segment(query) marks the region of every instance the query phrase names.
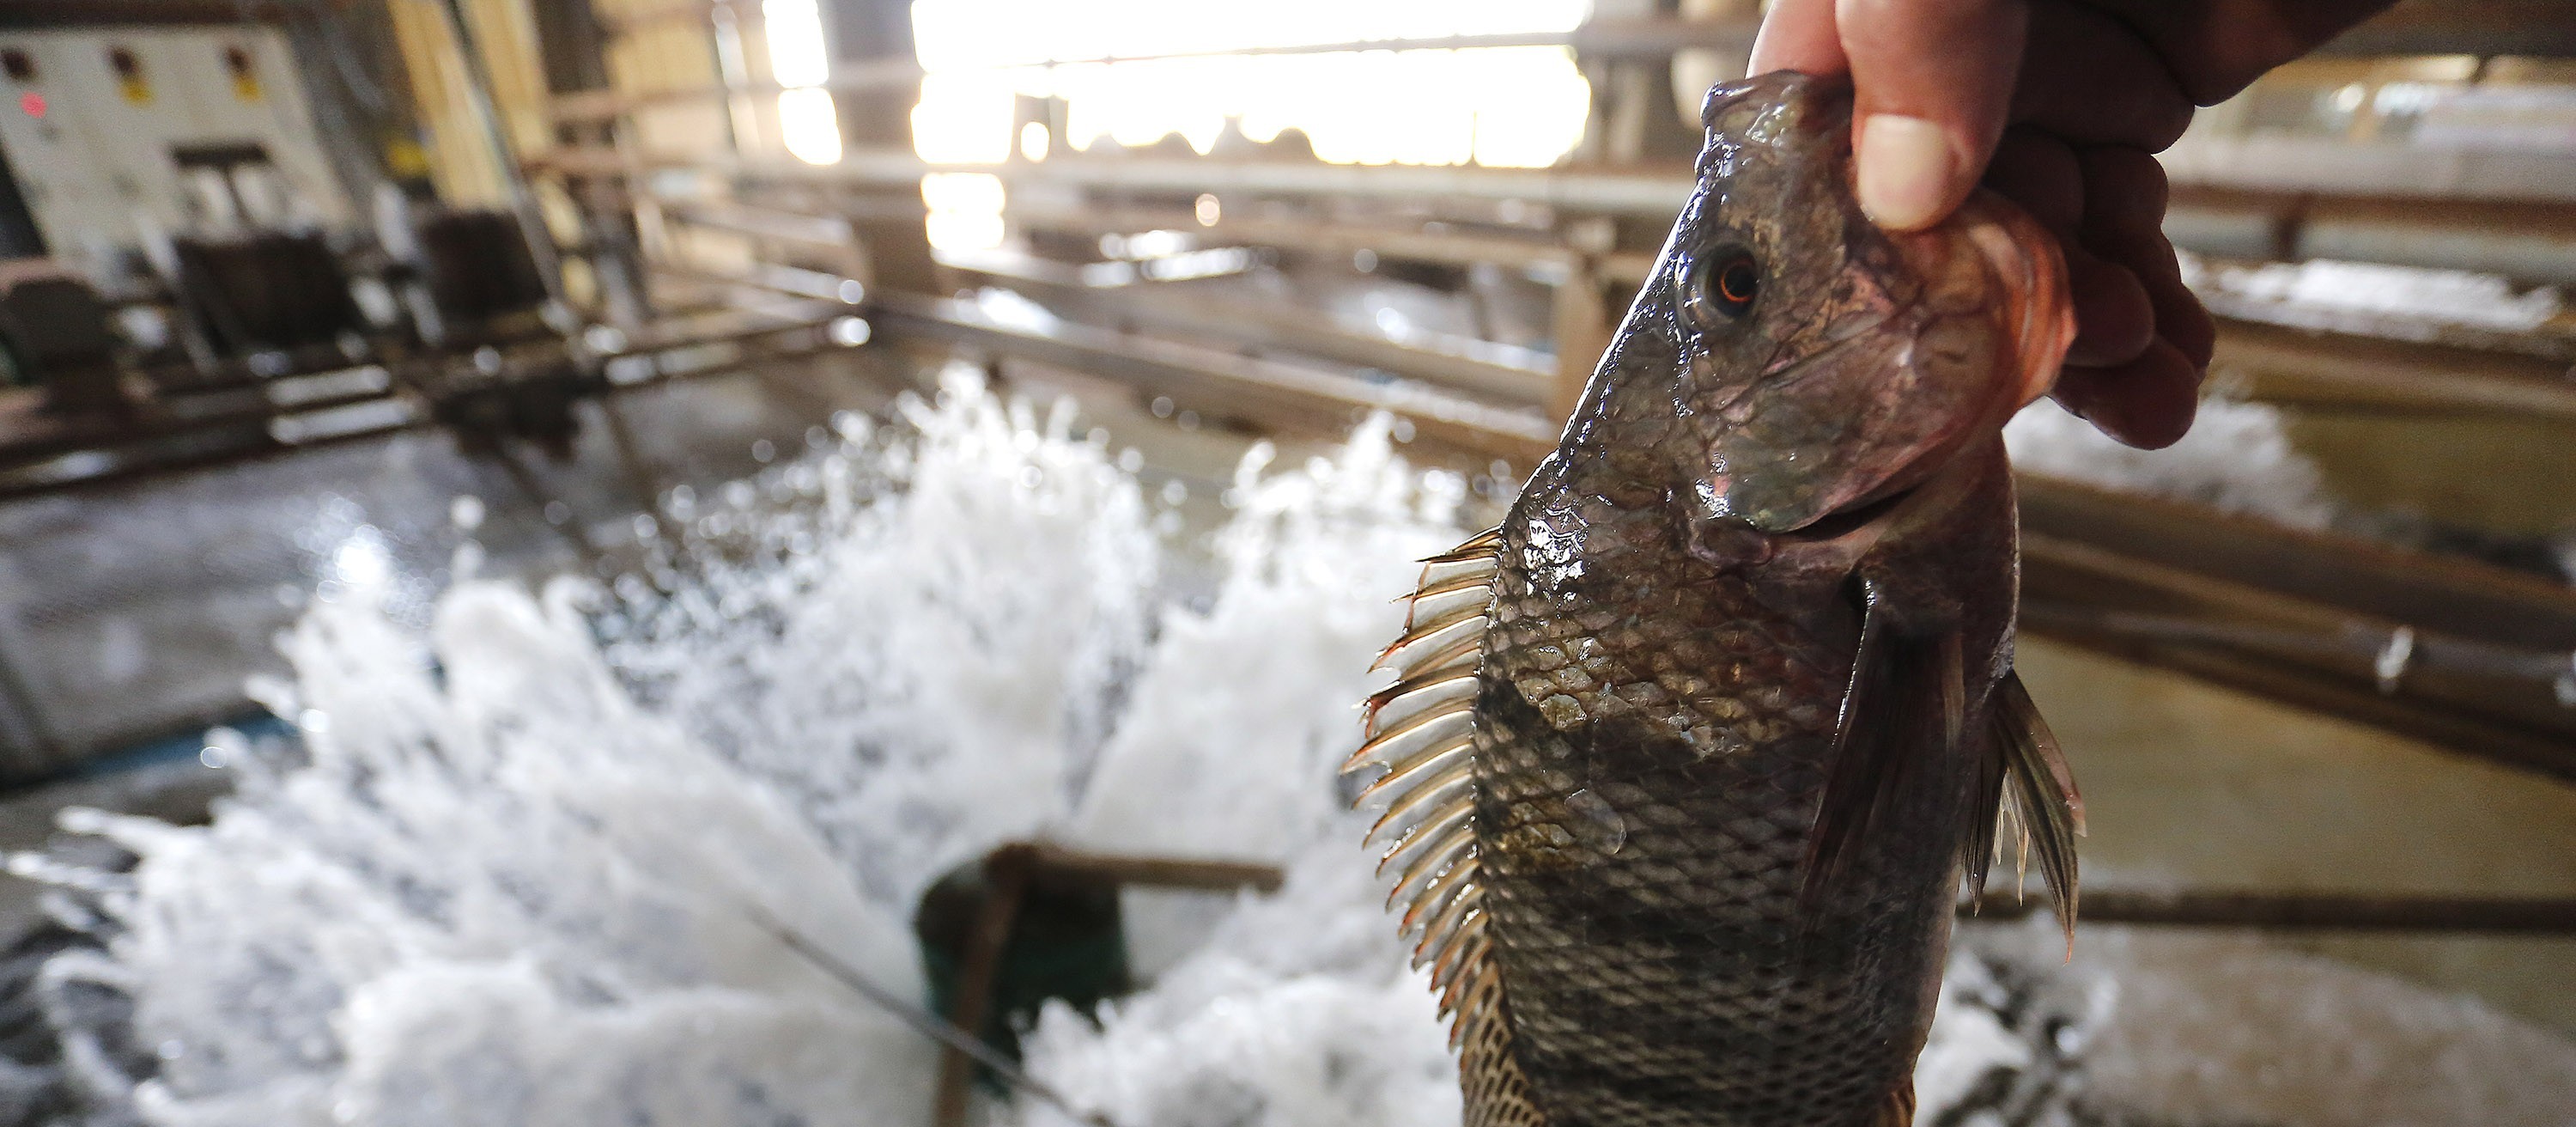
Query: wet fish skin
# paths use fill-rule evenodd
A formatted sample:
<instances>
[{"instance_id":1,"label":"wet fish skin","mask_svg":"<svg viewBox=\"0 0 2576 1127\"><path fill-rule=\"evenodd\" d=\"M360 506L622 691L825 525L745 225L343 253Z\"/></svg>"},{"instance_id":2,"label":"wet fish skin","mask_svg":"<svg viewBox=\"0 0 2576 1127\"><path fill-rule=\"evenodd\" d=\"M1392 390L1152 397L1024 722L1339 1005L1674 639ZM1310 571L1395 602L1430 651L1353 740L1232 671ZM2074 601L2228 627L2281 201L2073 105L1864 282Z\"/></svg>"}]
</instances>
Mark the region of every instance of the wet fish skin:
<instances>
[{"instance_id":1,"label":"wet fish skin","mask_svg":"<svg viewBox=\"0 0 2576 1127\"><path fill-rule=\"evenodd\" d=\"M1497 530L1449 558L1491 553L1490 596L1472 669L1447 678L1473 700L1473 726L1457 753L1472 775L1468 886L1476 901L1430 928L1425 951L1492 964L1491 987L1451 991L1462 1020L1468 1127L1856 1127L1911 1118L1911 1070L1931 1017L1964 857L1981 876L2012 725L2038 725L2010 677L2017 532L1999 425L2051 377L2069 334L2053 251L2026 221L1984 212L1920 236L1885 236L1861 215L1849 189L1849 98L1829 81L1775 74L1712 90L1700 185L1563 435ZM1436 682L1452 667L1406 670L1407 685Z\"/></svg>"}]
</instances>

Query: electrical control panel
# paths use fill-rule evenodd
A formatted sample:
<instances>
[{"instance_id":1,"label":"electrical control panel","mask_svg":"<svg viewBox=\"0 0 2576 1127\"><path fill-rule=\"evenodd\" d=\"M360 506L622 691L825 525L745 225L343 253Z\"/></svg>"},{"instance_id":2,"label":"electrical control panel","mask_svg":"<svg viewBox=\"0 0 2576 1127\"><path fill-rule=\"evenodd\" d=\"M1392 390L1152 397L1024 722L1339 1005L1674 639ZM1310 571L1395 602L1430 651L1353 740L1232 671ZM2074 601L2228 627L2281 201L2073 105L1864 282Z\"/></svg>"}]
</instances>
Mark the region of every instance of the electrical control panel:
<instances>
[{"instance_id":1,"label":"electrical control panel","mask_svg":"<svg viewBox=\"0 0 2576 1127\"><path fill-rule=\"evenodd\" d=\"M93 27L0 32L0 148L52 257L97 266L119 252L167 234L346 223L354 210L325 155L289 43L276 29L246 24L214 27Z\"/></svg>"}]
</instances>

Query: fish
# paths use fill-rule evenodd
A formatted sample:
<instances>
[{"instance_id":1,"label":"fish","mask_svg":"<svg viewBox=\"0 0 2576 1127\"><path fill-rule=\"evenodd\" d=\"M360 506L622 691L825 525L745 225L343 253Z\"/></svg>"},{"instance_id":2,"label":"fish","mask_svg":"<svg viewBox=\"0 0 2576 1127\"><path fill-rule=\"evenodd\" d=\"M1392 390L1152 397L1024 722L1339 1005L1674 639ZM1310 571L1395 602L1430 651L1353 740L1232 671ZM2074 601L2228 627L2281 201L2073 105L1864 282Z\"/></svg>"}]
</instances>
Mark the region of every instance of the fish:
<instances>
[{"instance_id":1,"label":"fish","mask_svg":"<svg viewBox=\"0 0 2576 1127\"><path fill-rule=\"evenodd\" d=\"M1467 1127L1893 1127L1913 1120L1912 1068L1927 1035L1961 887L1973 902L2002 854L2037 863L2072 952L2082 803L2056 741L2013 668L2018 526L2001 425L2052 383L2073 333L2062 256L2048 232L2000 198L1981 194L1932 230L1889 234L1864 217L1851 190L1851 96L1839 80L1781 72L1713 88L1694 191L1561 434L1498 525L1425 562L1401 635L1379 659L1397 680L1367 700L1364 742L1342 768L1379 818L1369 833L1417 969L1426 967L1458 1056Z\"/></svg>"}]
</instances>

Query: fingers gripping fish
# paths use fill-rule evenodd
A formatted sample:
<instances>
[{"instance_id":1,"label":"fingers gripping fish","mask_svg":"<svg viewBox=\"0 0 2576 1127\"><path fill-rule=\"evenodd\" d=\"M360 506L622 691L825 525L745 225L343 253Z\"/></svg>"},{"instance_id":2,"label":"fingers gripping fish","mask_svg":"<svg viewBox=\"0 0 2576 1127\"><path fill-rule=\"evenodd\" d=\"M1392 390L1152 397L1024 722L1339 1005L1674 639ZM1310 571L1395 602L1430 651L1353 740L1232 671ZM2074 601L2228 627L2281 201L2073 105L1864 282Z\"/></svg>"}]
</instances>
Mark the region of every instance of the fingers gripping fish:
<instances>
[{"instance_id":1,"label":"fingers gripping fish","mask_svg":"<svg viewBox=\"0 0 2576 1127\"><path fill-rule=\"evenodd\" d=\"M2080 808L2054 744L2011 669L2018 532L2000 425L2052 380L2071 333L2059 256L2048 235L1997 199L1976 199L1940 229L1890 236L1864 219L1850 192L1848 95L1828 81L1781 73L1718 87L1708 98L1698 186L1558 444L1498 527L1428 562L1405 632L1383 657L1400 679L1368 702L1368 740L1345 769L1375 776L1362 801L1387 810L1374 831L1405 930L1454 1024L1470 1127L1874 1127L1911 1120L1913 1063L1928 1029L1960 878L1981 893L2001 819L2040 864L2071 930Z\"/></svg>"}]
</instances>

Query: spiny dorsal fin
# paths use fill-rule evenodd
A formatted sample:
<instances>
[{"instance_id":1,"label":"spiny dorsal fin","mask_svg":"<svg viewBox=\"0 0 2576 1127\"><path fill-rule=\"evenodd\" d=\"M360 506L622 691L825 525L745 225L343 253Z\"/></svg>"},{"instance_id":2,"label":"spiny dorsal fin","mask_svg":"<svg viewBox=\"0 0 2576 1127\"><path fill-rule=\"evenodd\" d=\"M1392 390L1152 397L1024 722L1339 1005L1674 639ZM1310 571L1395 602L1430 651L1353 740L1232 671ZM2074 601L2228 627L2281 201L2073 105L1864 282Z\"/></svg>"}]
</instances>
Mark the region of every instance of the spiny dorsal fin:
<instances>
[{"instance_id":1,"label":"spiny dorsal fin","mask_svg":"<svg viewBox=\"0 0 2576 1127\"><path fill-rule=\"evenodd\" d=\"M1862 581L1863 625L1831 747L1824 789L1808 844L1800 899L1812 906L1838 881L1846 877L1890 815L1895 800L1912 789L1921 770L1958 745L1965 721L1964 671L1960 640L1954 631L1927 638L1908 636L1890 627L1883 593L1875 582Z\"/></svg>"},{"instance_id":2,"label":"spiny dorsal fin","mask_svg":"<svg viewBox=\"0 0 2576 1127\"><path fill-rule=\"evenodd\" d=\"M1448 552L1428 558L1409 606L1405 632L1376 663L1395 668L1397 682L1367 700L1364 742L1343 766L1345 774L1380 772L1359 795L1359 805L1385 802L1385 812L1366 837L1370 841L1391 840L1380 860L1380 873L1393 872L1389 908L1402 912L1401 934L1414 939L1413 966L1430 966L1443 1015L1453 1014L1453 1048L1499 1007L1500 989L1485 931L1480 864L1473 825L1472 711L1500 541L1499 530L1489 530Z\"/></svg>"},{"instance_id":3,"label":"spiny dorsal fin","mask_svg":"<svg viewBox=\"0 0 2576 1127\"><path fill-rule=\"evenodd\" d=\"M1984 755L1968 834L1961 847L1969 853L1968 877L1972 903L1982 899L1990 865L2003 851L2007 837L2015 839L2017 859L2016 886L2025 875L2029 856L2034 852L2071 950L2078 907L2079 887L2075 839L2085 833L2082 800L2057 742L2016 673L2009 673L1995 686Z\"/></svg>"}]
</instances>

